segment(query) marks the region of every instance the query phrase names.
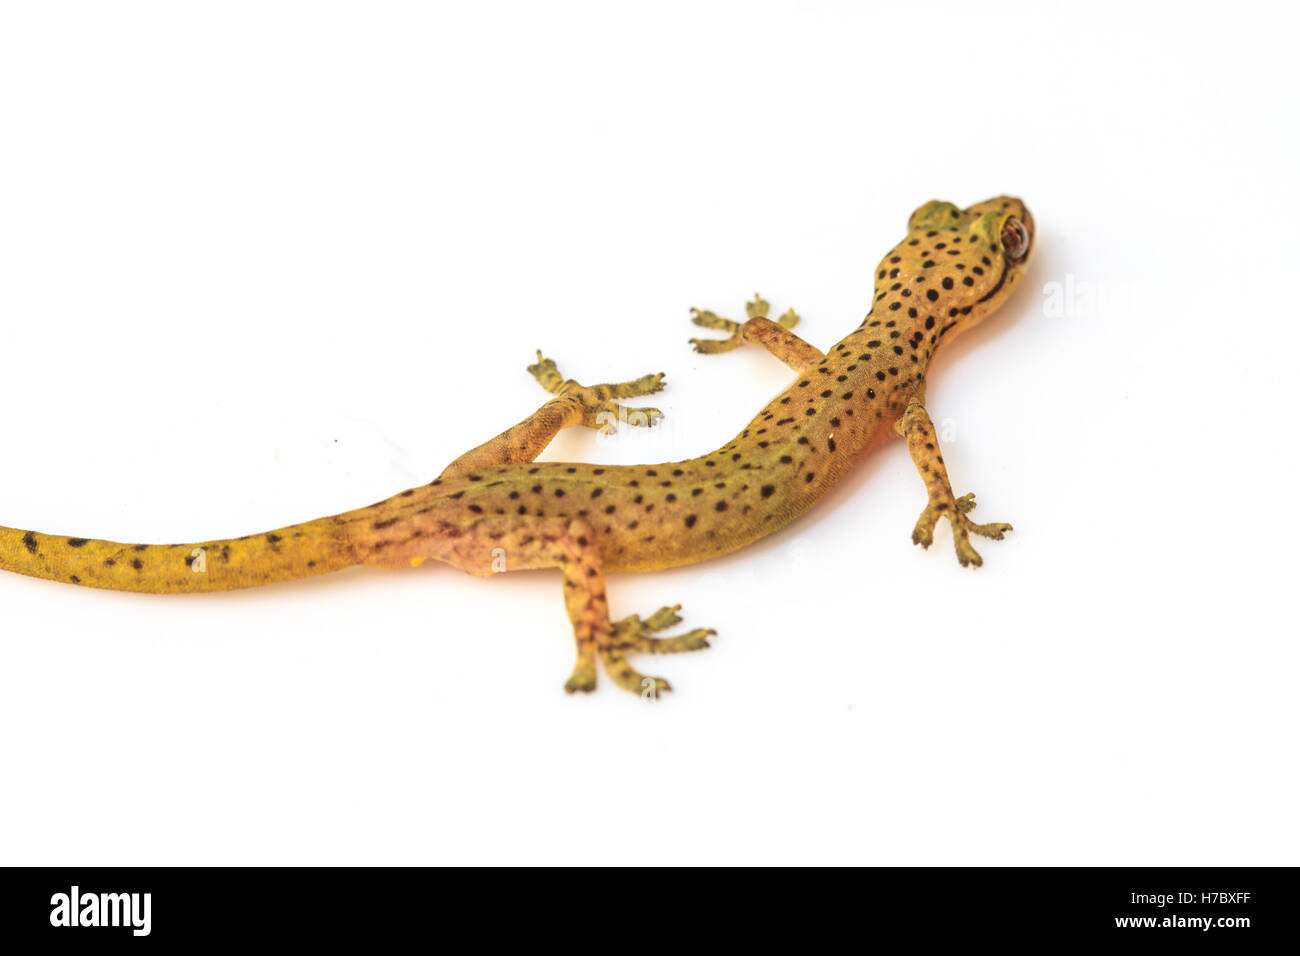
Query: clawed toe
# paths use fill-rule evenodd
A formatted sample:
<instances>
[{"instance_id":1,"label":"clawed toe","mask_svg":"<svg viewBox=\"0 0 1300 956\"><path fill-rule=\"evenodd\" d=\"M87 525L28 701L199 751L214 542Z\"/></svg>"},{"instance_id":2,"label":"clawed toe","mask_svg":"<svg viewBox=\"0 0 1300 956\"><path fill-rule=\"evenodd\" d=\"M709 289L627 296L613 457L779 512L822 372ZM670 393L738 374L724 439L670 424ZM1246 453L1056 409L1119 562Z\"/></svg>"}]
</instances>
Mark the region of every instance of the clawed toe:
<instances>
[{"instance_id":1,"label":"clawed toe","mask_svg":"<svg viewBox=\"0 0 1300 956\"><path fill-rule=\"evenodd\" d=\"M690 308L692 322L697 325L706 328L722 330L730 332L737 332L741 328L740 323L719 316L711 310L701 310L697 308Z\"/></svg>"},{"instance_id":2,"label":"clawed toe","mask_svg":"<svg viewBox=\"0 0 1300 956\"><path fill-rule=\"evenodd\" d=\"M961 567L973 566L977 567L982 566L983 562L982 558L970 543L966 528L954 523L953 528L955 550Z\"/></svg>"},{"instance_id":3,"label":"clawed toe","mask_svg":"<svg viewBox=\"0 0 1300 956\"><path fill-rule=\"evenodd\" d=\"M728 332L728 337L724 339L707 339L693 338L689 340L695 351L704 354L715 354L732 350L743 344L743 330L741 324L733 320L725 319L708 310L693 309L691 321L698 326Z\"/></svg>"},{"instance_id":4,"label":"clawed toe","mask_svg":"<svg viewBox=\"0 0 1300 956\"><path fill-rule=\"evenodd\" d=\"M681 635L662 638L642 638L635 649L654 654L680 653L706 649L711 646L708 640L710 636L716 635L716 631L712 629L695 629Z\"/></svg>"},{"instance_id":5,"label":"clawed toe","mask_svg":"<svg viewBox=\"0 0 1300 956\"><path fill-rule=\"evenodd\" d=\"M657 631L681 622L682 618L678 613L681 609L681 604L671 606L664 606L660 608L642 622L647 629ZM631 618L639 619L638 615L632 615Z\"/></svg>"},{"instance_id":6,"label":"clawed toe","mask_svg":"<svg viewBox=\"0 0 1300 956\"><path fill-rule=\"evenodd\" d=\"M584 389L599 401L645 396L663 391L665 374L661 372L648 374L629 382L600 384Z\"/></svg>"},{"instance_id":7,"label":"clawed toe","mask_svg":"<svg viewBox=\"0 0 1300 956\"><path fill-rule=\"evenodd\" d=\"M534 364L527 366L527 371L549 392L558 393L564 382L563 376L559 372L555 362L551 359L545 357L540 349L536 351L538 361Z\"/></svg>"},{"instance_id":8,"label":"clawed toe","mask_svg":"<svg viewBox=\"0 0 1300 956\"><path fill-rule=\"evenodd\" d=\"M594 663L579 662L572 674L565 684L565 691L570 694L579 693L589 693L595 690L597 682Z\"/></svg>"},{"instance_id":9,"label":"clawed toe","mask_svg":"<svg viewBox=\"0 0 1300 956\"><path fill-rule=\"evenodd\" d=\"M719 340L711 340L695 338L690 339L689 342L697 353L704 354L716 354L732 350L743 344L742 334L738 332L728 338Z\"/></svg>"},{"instance_id":10,"label":"clawed toe","mask_svg":"<svg viewBox=\"0 0 1300 956\"><path fill-rule=\"evenodd\" d=\"M800 321L800 317L792 307L781 315L776 321L780 325L788 330L797 326Z\"/></svg>"},{"instance_id":11,"label":"clawed toe","mask_svg":"<svg viewBox=\"0 0 1300 956\"><path fill-rule=\"evenodd\" d=\"M671 686L667 680L661 677L643 675L629 664L620 652L607 649L601 655L607 673L616 684L626 690L653 699L661 692L671 691Z\"/></svg>"},{"instance_id":12,"label":"clawed toe","mask_svg":"<svg viewBox=\"0 0 1300 956\"><path fill-rule=\"evenodd\" d=\"M1007 523L998 523L976 524L970 523L968 531L993 540L1002 540L1006 532L1013 530L1012 525Z\"/></svg>"}]
</instances>

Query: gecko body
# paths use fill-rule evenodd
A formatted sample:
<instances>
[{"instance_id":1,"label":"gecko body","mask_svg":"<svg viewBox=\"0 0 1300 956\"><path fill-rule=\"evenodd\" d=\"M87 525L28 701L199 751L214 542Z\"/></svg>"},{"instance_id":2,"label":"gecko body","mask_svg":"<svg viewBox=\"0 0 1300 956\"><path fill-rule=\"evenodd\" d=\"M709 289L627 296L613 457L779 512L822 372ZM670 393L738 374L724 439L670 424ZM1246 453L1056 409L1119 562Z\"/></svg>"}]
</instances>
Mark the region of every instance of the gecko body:
<instances>
[{"instance_id":1,"label":"gecko body","mask_svg":"<svg viewBox=\"0 0 1300 956\"><path fill-rule=\"evenodd\" d=\"M799 318L792 310L772 321L765 301L755 296L742 323L696 310L695 324L729 333L725 339L692 340L699 352L718 353L747 344L760 344L795 371L794 383L759 412L730 443L706 455L677 462L632 466L534 461L562 427L601 427L610 415L628 420L618 401L660 391L663 375L588 387L564 378L542 354L529 370L553 396L531 416L457 459L435 480L363 508L241 538L182 544L126 544L0 527L0 569L92 587L153 593L216 592L300 578L356 566L409 568L433 559L475 574L546 568L561 570L565 603L577 643L577 663L565 688L571 692L594 689L598 660L616 683L629 690L668 689L665 680L639 674L627 660L632 654L677 652L707 647L711 630L696 629L668 638L657 633L678 622L677 607L664 607L647 617L610 618L605 595L605 572L649 571L698 562L729 553L787 525L814 505L872 442L888 429L905 438L929 497L912 535L914 542L928 548L938 519L949 520L961 564L980 565L970 535L999 539L1011 526L972 522L973 495L954 495L924 401L925 372L936 350L1001 306L1023 275L1033 241L1033 219L1020 199L1000 197L964 209L934 200L912 213L907 234L877 265L871 311L857 328L824 354L792 332Z\"/></svg>"}]
</instances>

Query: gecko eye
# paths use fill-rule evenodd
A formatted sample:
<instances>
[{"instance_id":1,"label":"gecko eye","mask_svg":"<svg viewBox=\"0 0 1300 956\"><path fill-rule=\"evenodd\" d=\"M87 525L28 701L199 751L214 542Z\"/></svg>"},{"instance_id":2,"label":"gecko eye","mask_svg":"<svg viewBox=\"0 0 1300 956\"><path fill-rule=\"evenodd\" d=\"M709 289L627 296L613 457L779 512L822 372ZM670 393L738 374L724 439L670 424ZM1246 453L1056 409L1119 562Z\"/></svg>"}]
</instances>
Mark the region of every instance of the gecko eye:
<instances>
[{"instance_id":1,"label":"gecko eye","mask_svg":"<svg viewBox=\"0 0 1300 956\"><path fill-rule=\"evenodd\" d=\"M1028 231L1022 222L1012 215L1004 223L1001 234L1001 239L1007 255L1009 259L1016 260L1021 258L1027 253L1030 242Z\"/></svg>"}]
</instances>

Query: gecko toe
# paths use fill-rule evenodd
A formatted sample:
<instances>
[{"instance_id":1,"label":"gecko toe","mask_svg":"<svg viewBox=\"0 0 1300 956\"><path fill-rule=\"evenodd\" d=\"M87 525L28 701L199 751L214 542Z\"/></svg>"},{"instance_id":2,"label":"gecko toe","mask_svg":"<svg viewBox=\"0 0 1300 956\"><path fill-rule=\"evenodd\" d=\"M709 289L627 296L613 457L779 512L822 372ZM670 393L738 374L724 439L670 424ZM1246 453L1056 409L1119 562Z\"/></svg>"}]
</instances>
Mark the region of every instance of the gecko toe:
<instances>
[{"instance_id":1,"label":"gecko toe","mask_svg":"<svg viewBox=\"0 0 1300 956\"><path fill-rule=\"evenodd\" d=\"M711 646L707 638L717 635L714 629L697 629L684 633L685 634L661 638L643 638L637 649L656 654L680 653L706 649Z\"/></svg>"},{"instance_id":2,"label":"gecko toe","mask_svg":"<svg viewBox=\"0 0 1300 956\"><path fill-rule=\"evenodd\" d=\"M580 664L566 682L564 688L567 694L582 693L590 693L596 689L596 673L593 667L585 667Z\"/></svg>"},{"instance_id":3,"label":"gecko toe","mask_svg":"<svg viewBox=\"0 0 1300 956\"><path fill-rule=\"evenodd\" d=\"M766 318L770 310L770 303L764 299L756 292L753 299L745 304L747 316L750 318Z\"/></svg>"}]
</instances>

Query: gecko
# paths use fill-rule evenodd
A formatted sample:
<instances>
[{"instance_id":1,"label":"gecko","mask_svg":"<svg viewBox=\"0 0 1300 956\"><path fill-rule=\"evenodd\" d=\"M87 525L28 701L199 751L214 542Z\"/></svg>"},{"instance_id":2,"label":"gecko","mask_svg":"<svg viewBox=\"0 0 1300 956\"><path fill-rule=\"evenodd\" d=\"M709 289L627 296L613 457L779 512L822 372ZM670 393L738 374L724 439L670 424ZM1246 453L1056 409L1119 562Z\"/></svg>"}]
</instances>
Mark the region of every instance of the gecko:
<instances>
[{"instance_id":1,"label":"gecko","mask_svg":"<svg viewBox=\"0 0 1300 956\"><path fill-rule=\"evenodd\" d=\"M571 694L596 687L598 662L616 685L647 697L669 689L668 681L637 672L628 657L706 649L715 631L700 627L673 636L661 633L681 622L680 605L662 607L648 616L610 617L605 584L606 573L651 571L696 563L730 553L784 527L811 508L879 437L902 437L925 486L927 500L911 536L915 544L929 548L939 519L947 519L961 566L982 565L970 537L1001 539L1011 525L973 521L974 495L954 493L925 400L926 371L936 351L1001 307L1025 273L1035 225L1023 201L1004 195L966 208L934 199L912 212L905 237L876 266L870 312L852 332L824 353L794 333L800 316L792 309L772 320L769 303L756 294L741 322L693 308L692 322L726 337L690 340L699 353L718 354L749 344L761 346L792 370L796 378L724 446L699 457L661 464L609 465L534 460L565 427L608 428L611 420L653 425L658 409L626 408L621 401L657 393L665 386L662 372L619 383L586 386L566 377L540 351L528 370L552 396L522 421L456 459L434 480L359 509L238 538L181 544L132 544L0 527L0 569L82 586L158 594L234 590L355 567L413 568L433 559L474 575L558 568L577 659L565 688Z\"/></svg>"}]
</instances>

